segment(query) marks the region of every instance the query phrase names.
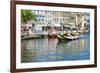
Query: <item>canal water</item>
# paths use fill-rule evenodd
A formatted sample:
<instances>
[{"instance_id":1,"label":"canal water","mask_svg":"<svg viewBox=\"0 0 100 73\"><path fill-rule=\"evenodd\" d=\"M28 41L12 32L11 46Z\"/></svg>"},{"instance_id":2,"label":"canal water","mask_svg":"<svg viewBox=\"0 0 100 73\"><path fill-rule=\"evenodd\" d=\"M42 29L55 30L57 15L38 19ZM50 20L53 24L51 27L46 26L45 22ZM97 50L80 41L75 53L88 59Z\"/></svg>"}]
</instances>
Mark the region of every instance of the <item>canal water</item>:
<instances>
[{"instance_id":1,"label":"canal water","mask_svg":"<svg viewBox=\"0 0 100 73\"><path fill-rule=\"evenodd\" d=\"M65 40L66 41L60 41L56 38L42 38L27 40L22 40L21 43L21 62L29 63L30 62L44 62L59 61L64 61L79 60L86 60L90 59L90 38L89 34L84 34L84 37L76 40L69 41Z\"/></svg>"}]
</instances>

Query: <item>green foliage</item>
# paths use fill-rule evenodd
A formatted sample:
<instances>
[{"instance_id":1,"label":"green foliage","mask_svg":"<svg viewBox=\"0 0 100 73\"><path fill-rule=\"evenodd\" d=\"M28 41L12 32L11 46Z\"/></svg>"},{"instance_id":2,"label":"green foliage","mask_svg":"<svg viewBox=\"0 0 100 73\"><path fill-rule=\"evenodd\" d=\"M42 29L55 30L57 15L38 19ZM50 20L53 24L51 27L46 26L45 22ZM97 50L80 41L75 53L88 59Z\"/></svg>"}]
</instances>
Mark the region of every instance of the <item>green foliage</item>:
<instances>
[{"instance_id":1,"label":"green foliage","mask_svg":"<svg viewBox=\"0 0 100 73\"><path fill-rule=\"evenodd\" d=\"M32 20L36 21L36 15L31 11L33 10L21 10L21 23L24 24L28 22L26 21Z\"/></svg>"}]
</instances>

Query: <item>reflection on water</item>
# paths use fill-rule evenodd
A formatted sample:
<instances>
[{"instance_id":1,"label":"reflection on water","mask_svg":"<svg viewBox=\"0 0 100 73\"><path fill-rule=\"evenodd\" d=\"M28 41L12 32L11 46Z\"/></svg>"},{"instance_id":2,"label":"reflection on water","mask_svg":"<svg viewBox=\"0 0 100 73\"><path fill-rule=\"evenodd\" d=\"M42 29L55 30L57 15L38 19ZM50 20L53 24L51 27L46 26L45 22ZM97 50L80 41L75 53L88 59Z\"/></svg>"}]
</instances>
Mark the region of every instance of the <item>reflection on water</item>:
<instances>
[{"instance_id":1,"label":"reflection on water","mask_svg":"<svg viewBox=\"0 0 100 73\"><path fill-rule=\"evenodd\" d=\"M21 45L22 45L21 48L21 62L40 62L55 61L61 61L76 60L85 60L90 58L90 44L89 42L90 40L88 35L85 35L85 37L77 40L70 41L64 40L66 41L58 41L58 39L53 38L47 39L49 38L42 38L30 40L22 40Z\"/></svg>"}]
</instances>

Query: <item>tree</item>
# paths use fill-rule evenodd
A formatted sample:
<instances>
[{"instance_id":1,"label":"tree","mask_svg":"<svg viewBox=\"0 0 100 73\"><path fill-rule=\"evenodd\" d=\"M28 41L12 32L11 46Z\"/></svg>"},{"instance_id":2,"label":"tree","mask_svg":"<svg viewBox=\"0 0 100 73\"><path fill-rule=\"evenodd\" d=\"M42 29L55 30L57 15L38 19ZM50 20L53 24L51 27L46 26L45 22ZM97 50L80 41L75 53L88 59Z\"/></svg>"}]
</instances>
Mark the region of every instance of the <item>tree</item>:
<instances>
[{"instance_id":1,"label":"tree","mask_svg":"<svg viewBox=\"0 0 100 73\"><path fill-rule=\"evenodd\" d=\"M26 24L28 22L26 21L32 20L37 21L36 16L32 11L33 10L21 10L21 24Z\"/></svg>"}]
</instances>

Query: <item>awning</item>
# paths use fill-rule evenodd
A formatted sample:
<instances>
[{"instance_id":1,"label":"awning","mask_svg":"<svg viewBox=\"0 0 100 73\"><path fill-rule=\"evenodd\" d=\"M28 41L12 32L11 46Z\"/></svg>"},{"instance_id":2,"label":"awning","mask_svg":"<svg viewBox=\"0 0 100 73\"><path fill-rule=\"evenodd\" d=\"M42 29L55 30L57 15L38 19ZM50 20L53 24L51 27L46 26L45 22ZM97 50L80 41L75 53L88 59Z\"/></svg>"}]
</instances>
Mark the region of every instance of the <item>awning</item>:
<instances>
[{"instance_id":1,"label":"awning","mask_svg":"<svg viewBox=\"0 0 100 73\"><path fill-rule=\"evenodd\" d=\"M22 25L22 28L24 26L28 27L32 27L32 24L24 24L26 25Z\"/></svg>"},{"instance_id":2,"label":"awning","mask_svg":"<svg viewBox=\"0 0 100 73\"><path fill-rule=\"evenodd\" d=\"M61 27L61 25L59 24L54 24L55 27Z\"/></svg>"}]
</instances>

